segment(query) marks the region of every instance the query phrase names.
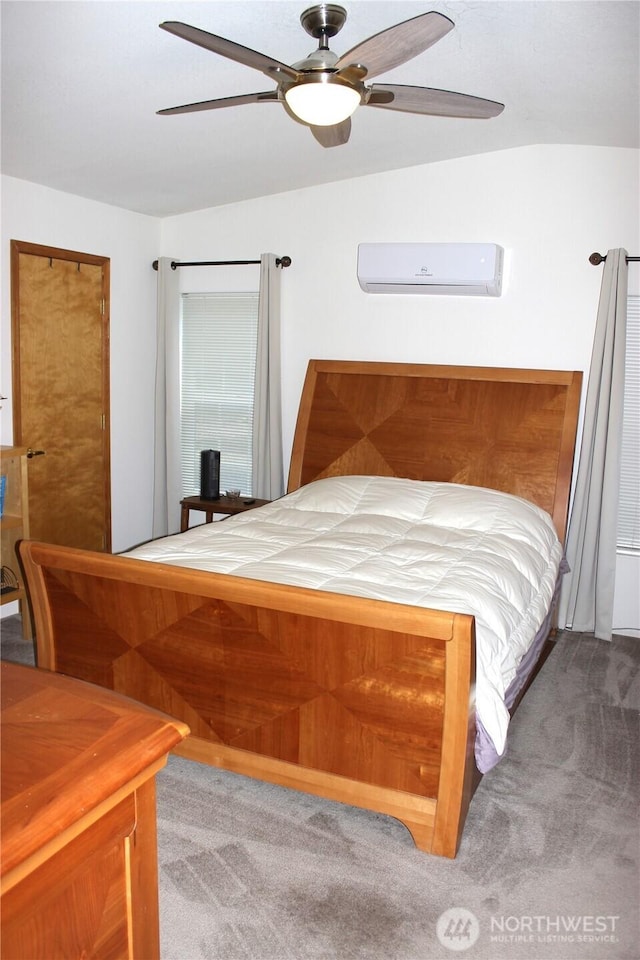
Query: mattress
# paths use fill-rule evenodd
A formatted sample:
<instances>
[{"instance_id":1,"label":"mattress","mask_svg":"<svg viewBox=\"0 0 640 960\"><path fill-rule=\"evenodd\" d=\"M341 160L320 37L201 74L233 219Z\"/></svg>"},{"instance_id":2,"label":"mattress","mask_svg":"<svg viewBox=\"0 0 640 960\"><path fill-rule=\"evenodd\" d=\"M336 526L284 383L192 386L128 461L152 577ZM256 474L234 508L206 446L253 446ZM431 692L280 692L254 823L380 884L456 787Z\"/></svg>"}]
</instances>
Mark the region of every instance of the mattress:
<instances>
[{"instance_id":1,"label":"mattress","mask_svg":"<svg viewBox=\"0 0 640 960\"><path fill-rule=\"evenodd\" d=\"M229 519L145 544L125 554L134 558L454 612L473 614L476 620L476 763L484 773L505 753L509 719L508 696L521 682L517 671L547 623L564 555L550 516L530 502L509 494L477 487L385 477L356 476L319 479L270 504Z\"/></svg>"}]
</instances>

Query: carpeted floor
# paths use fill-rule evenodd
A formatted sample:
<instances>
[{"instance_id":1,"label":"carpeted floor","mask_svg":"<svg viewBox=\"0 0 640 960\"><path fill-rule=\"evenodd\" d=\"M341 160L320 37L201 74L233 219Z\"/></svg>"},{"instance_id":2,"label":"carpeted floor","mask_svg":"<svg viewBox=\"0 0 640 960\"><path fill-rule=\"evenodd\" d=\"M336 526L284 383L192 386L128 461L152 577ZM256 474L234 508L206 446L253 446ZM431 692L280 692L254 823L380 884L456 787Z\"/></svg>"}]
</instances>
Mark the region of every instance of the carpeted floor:
<instances>
[{"instance_id":1,"label":"carpeted floor","mask_svg":"<svg viewBox=\"0 0 640 960\"><path fill-rule=\"evenodd\" d=\"M640 641L618 636L611 645L584 634L563 634L513 719L508 756L483 780L473 800L458 859L451 862L417 852L406 829L397 821L212 769L173 756L158 777L158 812L162 957L166 960L438 960L458 955L479 960L639 960L639 905ZM19 638L17 617L2 623L2 658L30 661L32 647Z\"/></svg>"}]
</instances>

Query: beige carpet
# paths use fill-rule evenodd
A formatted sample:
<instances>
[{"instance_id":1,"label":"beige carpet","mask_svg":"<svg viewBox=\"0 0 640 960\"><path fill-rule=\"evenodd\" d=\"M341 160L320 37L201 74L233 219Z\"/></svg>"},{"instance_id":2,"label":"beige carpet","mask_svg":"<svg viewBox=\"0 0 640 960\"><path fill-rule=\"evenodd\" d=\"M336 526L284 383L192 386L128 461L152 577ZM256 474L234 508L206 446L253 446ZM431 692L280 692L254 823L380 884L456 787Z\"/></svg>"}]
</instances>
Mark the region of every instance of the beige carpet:
<instances>
[{"instance_id":1,"label":"beige carpet","mask_svg":"<svg viewBox=\"0 0 640 960\"><path fill-rule=\"evenodd\" d=\"M173 756L158 779L161 932L163 960L356 960L441 960L458 956L486 960L638 960L639 846L640 641L618 637L610 645L587 635L563 634L513 720L508 756L483 781L473 801L459 857L451 862L417 852L405 828L395 820L221 772ZM3 658L22 659L29 647L3 626Z\"/></svg>"}]
</instances>

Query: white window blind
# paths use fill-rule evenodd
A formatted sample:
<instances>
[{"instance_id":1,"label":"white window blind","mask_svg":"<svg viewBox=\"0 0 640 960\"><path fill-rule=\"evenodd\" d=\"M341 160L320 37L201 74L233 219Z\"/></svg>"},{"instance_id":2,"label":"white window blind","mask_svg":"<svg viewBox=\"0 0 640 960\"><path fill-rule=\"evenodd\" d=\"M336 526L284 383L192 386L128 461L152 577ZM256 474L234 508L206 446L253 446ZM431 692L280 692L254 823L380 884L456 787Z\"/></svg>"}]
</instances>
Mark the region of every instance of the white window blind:
<instances>
[{"instance_id":1,"label":"white window blind","mask_svg":"<svg viewBox=\"0 0 640 960\"><path fill-rule=\"evenodd\" d=\"M640 553L640 296L630 296L628 300L623 427L622 444L618 534L617 540L619 548Z\"/></svg>"},{"instance_id":2,"label":"white window blind","mask_svg":"<svg viewBox=\"0 0 640 960\"><path fill-rule=\"evenodd\" d=\"M200 451L206 449L219 450L221 455L220 474L220 490L238 488L244 494L252 494L252 428L257 337L258 292L252 293L184 293L181 298L181 449L182 496L200 493Z\"/></svg>"}]
</instances>

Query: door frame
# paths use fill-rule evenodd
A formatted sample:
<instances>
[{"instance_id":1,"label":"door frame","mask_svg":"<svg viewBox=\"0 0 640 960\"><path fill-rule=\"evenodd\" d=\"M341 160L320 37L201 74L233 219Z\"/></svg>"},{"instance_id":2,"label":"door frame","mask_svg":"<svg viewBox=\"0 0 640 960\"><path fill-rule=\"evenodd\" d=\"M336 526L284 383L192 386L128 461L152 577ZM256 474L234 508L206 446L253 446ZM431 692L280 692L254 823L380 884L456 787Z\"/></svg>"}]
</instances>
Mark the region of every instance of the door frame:
<instances>
[{"instance_id":1,"label":"door frame","mask_svg":"<svg viewBox=\"0 0 640 960\"><path fill-rule=\"evenodd\" d=\"M51 259L64 260L98 266L102 268L101 385L104 408L104 425L102 433L104 472L104 485L103 489L105 514L103 523L105 551L111 552L112 539L111 522L110 393L110 258L12 239L10 243L11 259L11 288L13 427L14 444L22 444L22 423L21 396L19 388L20 356L20 254L27 254Z\"/></svg>"}]
</instances>

